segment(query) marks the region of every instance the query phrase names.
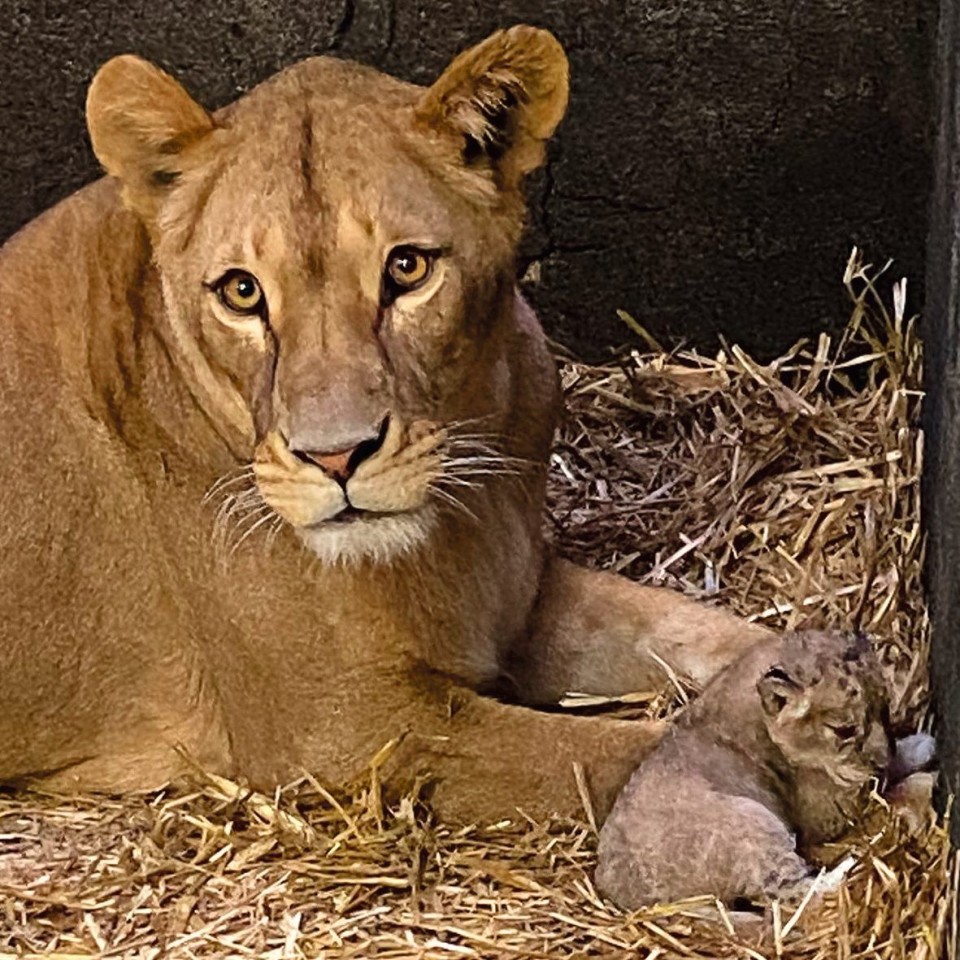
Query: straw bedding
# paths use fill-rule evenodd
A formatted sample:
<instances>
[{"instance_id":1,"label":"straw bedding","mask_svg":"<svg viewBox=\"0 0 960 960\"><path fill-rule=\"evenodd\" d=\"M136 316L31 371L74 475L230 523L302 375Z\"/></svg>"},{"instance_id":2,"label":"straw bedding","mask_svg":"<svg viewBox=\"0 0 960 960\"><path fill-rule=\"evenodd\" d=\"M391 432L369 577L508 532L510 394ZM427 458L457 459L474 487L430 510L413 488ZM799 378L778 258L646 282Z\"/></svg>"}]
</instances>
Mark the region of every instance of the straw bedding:
<instances>
[{"instance_id":1,"label":"straw bedding","mask_svg":"<svg viewBox=\"0 0 960 960\"><path fill-rule=\"evenodd\" d=\"M199 772L194 780L145 797L102 799L0 794L0 955L170 957L614 957L629 952L642 957L936 958L942 954L954 916L956 880L943 831L931 820L911 831L876 798L864 824L824 855L828 863L853 849L859 863L837 896L799 912L775 904L760 921L745 922L704 901L623 915L598 897L591 883L596 837L585 816L581 822L534 823L520 814L512 822L454 830L436 824L415 796L395 810L383 810L374 777L342 796L307 778L268 798ZM552 462L549 530L559 549L573 558L720 603L777 627L803 622L859 624L876 638L894 688L893 716L906 729L917 729L926 709L927 622L920 585L919 477L923 443L919 428L921 353L913 322L903 316L904 290L863 267L855 251L844 277L853 299L853 318L841 338L798 345L774 363L762 366L734 347L711 359L689 352L665 353L653 343L606 368L562 361L568 414ZM679 677L669 696L640 691L616 705L569 697L568 708L668 715L696 692Z\"/></svg>"}]
</instances>

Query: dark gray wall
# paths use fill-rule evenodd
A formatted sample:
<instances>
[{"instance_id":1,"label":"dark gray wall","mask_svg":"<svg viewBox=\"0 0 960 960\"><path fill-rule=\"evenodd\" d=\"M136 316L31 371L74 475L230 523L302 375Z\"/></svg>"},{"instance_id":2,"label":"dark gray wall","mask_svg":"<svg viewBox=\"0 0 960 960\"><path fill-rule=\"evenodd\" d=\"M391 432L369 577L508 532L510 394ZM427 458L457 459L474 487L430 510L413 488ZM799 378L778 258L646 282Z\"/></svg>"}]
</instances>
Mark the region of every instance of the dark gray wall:
<instances>
[{"instance_id":1,"label":"dark gray wall","mask_svg":"<svg viewBox=\"0 0 960 960\"><path fill-rule=\"evenodd\" d=\"M935 187L931 210L927 268L927 311L922 332L926 343L924 425L928 439L923 491L924 526L928 534L926 576L932 628L931 682L935 703L941 776L939 785L943 808L953 796L954 802L951 829L954 845L960 844L960 818L956 802L960 795L960 541L960 280L956 266L960 258L960 133L960 7L955 0L941 0L942 15L938 45L938 132L935 155ZM954 950L944 950L944 956L956 956L958 930L953 926Z\"/></svg>"},{"instance_id":2,"label":"dark gray wall","mask_svg":"<svg viewBox=\"0 0 960 960\"><path fill-rule=\"evenodd\" d=\"M411 80L429 82L455 52L499 26L522 20L550 27L566 45L572 62L573 100L547 171L533 186L534 222L525 252L539 263L539 281L528 285L552 332L589 353L629 338L614 310L626 308L659 337L709 343L717 333L767 352L784 346L800 334L838 323L845 312L838 282L851 244L857 242L876 258L896 257L899 270L920 282L929 176L929 73L936 0L556 0L455 0L0 0L0 189L0 239L96 174L81 121L85 88L99 63L119 52L138 52L171 70L208 106L220 106L282 66L306 55L331 51L368 62Z\"/></svg>"}]
</instances>

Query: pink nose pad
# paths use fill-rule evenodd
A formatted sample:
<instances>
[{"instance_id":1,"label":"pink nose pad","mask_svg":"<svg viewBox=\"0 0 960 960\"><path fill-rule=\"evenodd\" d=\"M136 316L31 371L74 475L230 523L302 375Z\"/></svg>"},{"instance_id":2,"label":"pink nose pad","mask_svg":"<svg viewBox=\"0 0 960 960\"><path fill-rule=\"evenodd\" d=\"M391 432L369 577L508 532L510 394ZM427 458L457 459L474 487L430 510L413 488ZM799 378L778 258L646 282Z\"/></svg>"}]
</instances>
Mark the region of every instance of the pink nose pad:
<instances>
[{"instance_id":1,"label":"pink nose pad","mask_svg":"<svg viewBox=\"0 0 960 960\"><path fill-rule=\"evenodd\" d=\"M350 478L356 465L351 462L360 446L345 450L329 453L322 453L314 451L296 451L297 456L310 461L330 477L340 482L344 482Z\"/></svg>"},{"instance_id":2,"label":"pink nose pad","mask_svg":"<svg viewBox=\"0 0 960 960\"><path fill-rule=\"evenodd\" d=\"M360 464L373 455L381 448L386 436L389 418L384 418L376 433L352 447L336 451L321 451L309 449L298 449L291 447L291 452L300 460L318 467L328 476L342 485L347 482Z\"/></svg>"}]
</instances>

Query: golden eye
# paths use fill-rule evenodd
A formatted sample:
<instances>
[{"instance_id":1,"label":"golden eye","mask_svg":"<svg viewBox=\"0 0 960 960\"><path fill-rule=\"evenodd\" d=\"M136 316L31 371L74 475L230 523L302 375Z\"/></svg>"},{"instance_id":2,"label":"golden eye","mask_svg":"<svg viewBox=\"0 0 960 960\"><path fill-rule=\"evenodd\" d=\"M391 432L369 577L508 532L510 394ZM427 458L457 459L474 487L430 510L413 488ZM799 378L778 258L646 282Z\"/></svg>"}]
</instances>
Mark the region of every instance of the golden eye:
<instances>
[{"instance_id":1,"label":"golden eye","mask_svg":"<svg viewBox=\"0 0 960 960\"><path fill-rule=\"evenodd\" d=\"M254 276L244 271L233 271L221 280L217 286L217 290L222 301L230 310L243 314L252 314L261 312L264 305L264 296L261 286Z\"/></svg>"},{"instance_id":2,"label":"golden eye","mask_svg":"<svg viewBox=\"0 0 960 960\"><path fill-rule=\"evenodd\" d=\"M433 257L428 253L409 247L401 247L392 252L388 261L386 270L389 280L399 288L399 292L405 292L413 289L423 283L430 274L433 263Z\"/></svg>"}]
</instances>

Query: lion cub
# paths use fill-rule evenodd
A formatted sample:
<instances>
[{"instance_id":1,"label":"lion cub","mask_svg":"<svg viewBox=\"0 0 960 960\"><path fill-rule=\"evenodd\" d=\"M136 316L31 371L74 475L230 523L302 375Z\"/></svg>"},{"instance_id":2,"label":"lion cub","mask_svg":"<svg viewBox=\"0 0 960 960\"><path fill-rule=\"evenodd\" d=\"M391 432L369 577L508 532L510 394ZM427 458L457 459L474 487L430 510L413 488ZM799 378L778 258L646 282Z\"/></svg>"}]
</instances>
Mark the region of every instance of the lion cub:
<instances>
[{"instance_id":1,"label":"lion cub","mask_svg":"<svg viewBox=\"0 0 960 960\"><path fill-rule=\"evenodd\" d=\"M597 888L626 909L710 894L727 901L800 895L812 881L815 870L796 850L837 837L856 813L872 778L882 775L895 755L886 725L886 692L875 656L865 638L813 630L790 633L763 641L715 678L630 780L600 833Z\"/></svg>"}]
</instances>

